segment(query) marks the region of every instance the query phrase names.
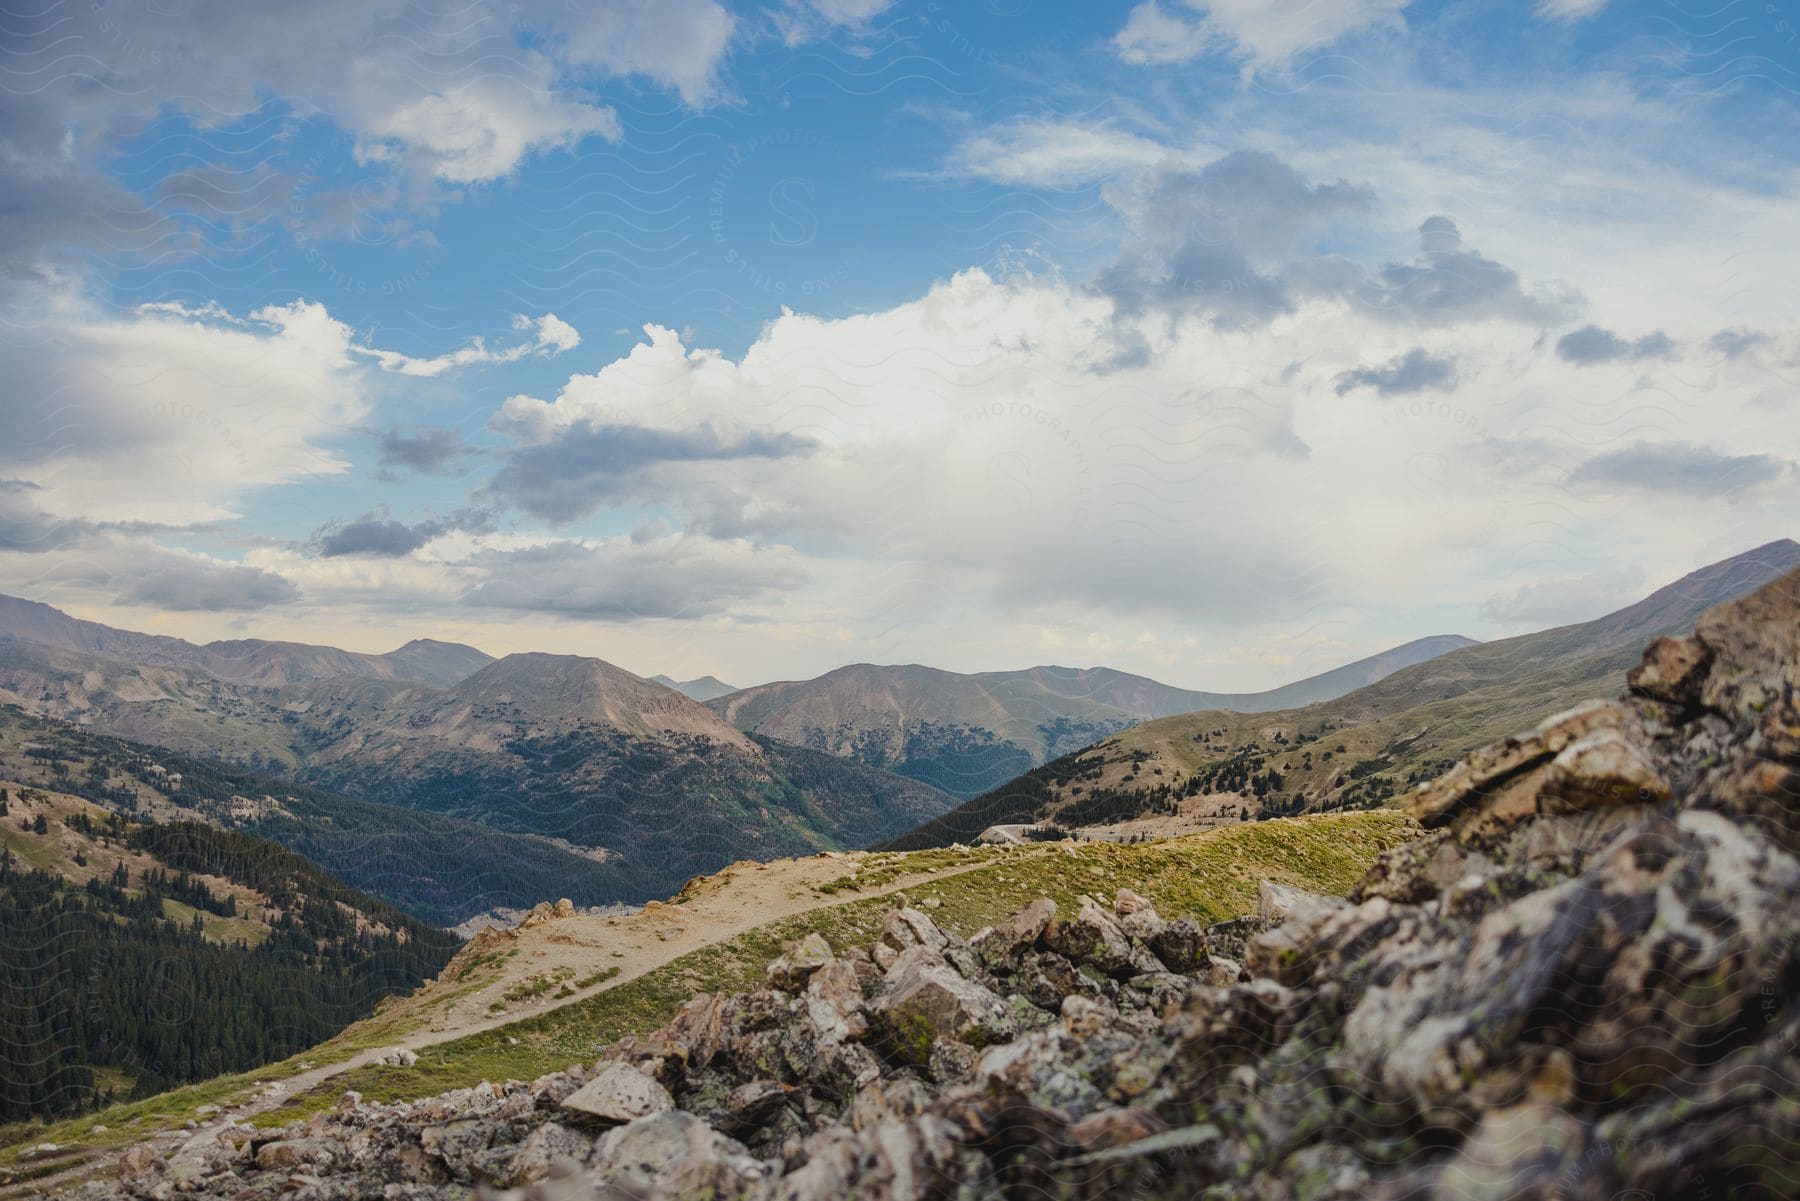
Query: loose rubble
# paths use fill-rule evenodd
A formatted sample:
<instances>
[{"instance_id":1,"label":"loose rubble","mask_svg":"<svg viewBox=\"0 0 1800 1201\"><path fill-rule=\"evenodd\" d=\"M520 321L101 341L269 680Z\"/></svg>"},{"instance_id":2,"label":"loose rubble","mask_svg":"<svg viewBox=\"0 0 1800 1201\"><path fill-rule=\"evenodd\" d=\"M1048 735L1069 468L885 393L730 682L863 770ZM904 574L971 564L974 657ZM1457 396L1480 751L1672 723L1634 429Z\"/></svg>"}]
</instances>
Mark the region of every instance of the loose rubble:
<instances>
[{"instance_id":1,"label":"loose rubble","mask_svg":"<svg viewBox=\"0 0 1800 1201\"><path fill-rule=\"evenodd\" d=\"M282 1130L203 1129L165 1161L138 1147L99 1191L151 1198L617 1198L911 1201L928 1198L1235 1198L1349 1201L1353 1198L1779 1198L1800 1195L1800 820L1800 572L1703 617L1694 636L1653 644L1624 699L1587 705L1479 753L1407 799L1428 834L1387 853L1346 899L1265 884L1257 915L1211 927L1165 918L1130 889L1062 911L1045 899L964 941L909 905L895 908L873 947L834 948L812 935L771 964L762 990L692 999L664 1029L609 1046L598 1061L532 1081L482 1085L407 1105L365 1105L351 1093L336 1110Z\"/></svg>"}]
</instances>

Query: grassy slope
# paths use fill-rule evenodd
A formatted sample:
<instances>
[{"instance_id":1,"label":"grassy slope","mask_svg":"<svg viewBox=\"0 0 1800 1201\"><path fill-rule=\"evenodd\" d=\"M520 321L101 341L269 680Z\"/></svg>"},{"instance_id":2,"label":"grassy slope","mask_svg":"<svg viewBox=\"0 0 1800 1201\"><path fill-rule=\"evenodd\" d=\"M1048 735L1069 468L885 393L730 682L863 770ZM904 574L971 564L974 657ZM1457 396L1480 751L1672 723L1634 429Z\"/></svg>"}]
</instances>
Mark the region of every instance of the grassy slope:
<instances>
[{"instance_id":1,"label":"grassy slope","mask_svg":"<svg viewBox=\"0 0 1800 1201\"><path fill-rule=\"evenodd\" d=\"M1043 895L1071 908L1082 893L1109 898L1121 886L1146 894L1168 918L1190 914L1210 923L1254 910L1257 884L1267 878L1333 894L1348 891L1378 853L1415 833L1409 820L1394 812L1327 815L1242 826L1205 835L1130 846L1103 843L1040 845L986 853L986 864L908 890L913 904L926 904L935 922L965 937ZM740 991L760 984L765 964L788 942L815 930L839 948L873 942L892 904L890 896L870 896L816 909L683 956L666 966L584 1001L425 1050L414 1068L374 1067L358 1069L268 1115L271 1124L306 1115L352 1088L372 1099L394 1100L427 1095L484 1080L527 1079L593 1058L600 1048L625 1034L647 1032L669 1019L680 1005L698 993ZM928 851L867 859L856 883L828 884L821 892L831 896L879 888L885 873L904 874L934 863L948 869L963 866L958 852Z\"/></svg>"}]
</instances>

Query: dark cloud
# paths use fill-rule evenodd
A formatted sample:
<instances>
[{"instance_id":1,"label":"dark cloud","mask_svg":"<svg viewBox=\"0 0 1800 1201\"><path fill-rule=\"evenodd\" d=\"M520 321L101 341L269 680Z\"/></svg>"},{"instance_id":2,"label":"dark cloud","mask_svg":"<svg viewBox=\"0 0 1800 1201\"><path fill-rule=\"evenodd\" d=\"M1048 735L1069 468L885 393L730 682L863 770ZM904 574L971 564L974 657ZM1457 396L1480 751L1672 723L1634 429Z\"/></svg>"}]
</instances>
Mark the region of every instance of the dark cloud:
<instances>
[{"instance_id":1,"label":"dark cloud","mask_svg":"<svg viewBox=\"0 0 1800 1201\"><path fill-rule=\"evenodd\" d=\"M1373 387L1379 395L1397 395L1418 392L1428 388L1447 389L1454 385L1456 378L1454 358L1449 356L1433 356L1422 348L1415 348L1402 355L1378 366L1345 371L1336 377L1336 391L1341 396L1359 387Z\"/></svg>"},{"instance_id":2,"label":"dark cloud","mask_svg":"<svg viewBox=\"0 0 1800 1201\"><path fill-rule=\"evenodd\" d=\"M218 165L195 166L171 173L158 184L156 192L164 207L200 218L212 227L238 230L288 216L294 191L294 179L263 162L244 170Z\"/></svg>"},{"instance_id":3,"label":"dark cloud","mask_svg":"<svg viewBox=\"0 0 1800 1201\"><path fill-rule=\"evenodd\" d=\"M1769 338L1766 333L1741 327L1721 329L1709 339L1707 344L1709 348L1729 358L1737 358L1747 351L1767 342Z\"/></svg>"},{"instance_id":4,"label":"dark cloud","mask_svg":"<svg viewBox=\"0 0 1800 1201\"><path fill-rule=\"evenodd\" d=\"M21 479L0 479L0 550L18 553L42 553L74 546L95 536L112 534L141 535L199 528L192 526L175 526L151 522L97 522L79 518L58 517L36 507L30 497L43 490L35 482Z\"/></svg>"},{"instance_id":5,"label":"dark cloud","mask_svg":"<svg viewBox=\"0 0 1800 1201\"><path fill-rule=\"evenodd\" d=\"M174 560L165 558L144 568L127 580L113 582L121 587L116 598L118 603L143 605L170 610L195 611L231 611L256 610L297 601L301 594L296 584L273 572L245 565L221 564L198 560Z\"/></svg>"},{"instance_id":6,"label":"dark cloud","mask_svg":"<svg viewBox=\"0 0 1800 1201\"><path fill-rule=\"evenodd\" d=\"M386 219L394 193L382 182L346 193L326 193L290 136L296 122L323 118L354 140L371 175L467 182L503 177L538 149L617 133L617 116L588 91L595 79L632 77L666 88L695 106L711 99L731 37L733 16L711 0L583 6L545 0L421 6L404 0L320 0L284 11L280 20L233 0L183 0L179 3L60 3L8 7L4 36L8 87L0 91L0 161L5 167L5 200L0 205L0 278L56 279L73 263L149 251L164 260L184 247L217 249L227 235L270 218L303 224L311 236L405 237L406 222ZM253 115L265 120L261 152L289 169L233 169L236 139L183 138L159 159L156 145L129 141L172 113L186 118L203 134ZM107 178L107 168L126 146L134 183L128 191Z\"/></svg>"},{"instance_id":7,"label":"dark cloud","mask_svg":"<svg viewBox=\"0 0 1800 1201\"><path fill-rule=\"evenodd\" d=\"M1223 325L1258 323L1293 307L1279 276L1308 233L1336 217L1366 210L1371 198L1367 191L1344 181L1316 185L1268 152L1239 150L1198 169L1164 163L1148 170L1131 185L1108 187L1106 197L1127 219L1133 236L1119 259L1099 274L1095 285L1129 311L1158 307L1209 313Z\"/></svg>"},{"instance_id":8,"label":"dark cloud","mask_svg":"<svg viewBox=\"0 0 1800 1201\"><path fill-rule=\"evenodd\" d=\"M646 470L662 464L799 457L812 453L814 442L792 434L751 434L729 438L708 425L685 431L666 431L633 426L581 424L563 432L551 441L519 447L508 452L503 466L486 488L489 496L547 521L564 522L587 516L606 503L623 500L642 490Z\"/></svg>"},{"instance_id":9,"label":"dark cloud","mask_svg":"<svg viewBox=\"0 0 1800 1201\"><path fill-rule=\"evenodd\" d=\"M1768 454L1730 455L1689 443L1638 443L1590 458L1577 466L1568 477L1570 485L1682 494L1704 497L1728 497L1793 473L1793 464Z\"/></svg>"},{"instance_id":10,"label":"dark cloud","mask_svg":"<svg viewBox=\"0 0 1800 1201\"><path fill-rule=\"evenodd\" d=\"M1253 325L1291 311L1300 297L1341 298L1381 318L1428 327L1495 318L1541 324L1573 312L1574 298L1527 290L1514 270L1466 246L1456 223L1444 215L1431 215L1419 226L1419 257L1371 268L1339 254L1319 254L1312 249L1320 230L1368 211L1372 193L1348 182L1314 183L1266 152L1239 151L1198 169L1164 163L1145 171L1132 184L1109 186L1104 197L1125 217L1132 234L1120 256L1097 275L1095 285L1128 312L1156 309L1209 313L1221 327Z\"/></svg>"},{"instance_id":11,"label":"dark cloud","mask_svg":"<svg viewBox=\"0 0 1800 1201\"><path fill-rule=\"evenodd\" d=\"M752 547L748 542L722 542L689 536L640 538L594 546L566 541L523 550L482 552L469 562L489 578L464 594L464 602L477 607L546 613L561 616L614 620L703 618L724 611L734 602L802 586L806 576L794 553L786 548Z\"/></svg>"},{"instance_id":12,"label":"dark cloud","mask_svg":"<svg viewBox=\"0 0 1800 1201\"><path fill-rule=\"evenodd\" d=\"M1411 324L1437 326L1494 318L1534 323L1552 320L1569 305L1568 299L1527 294L1516 271L1465 246L1459 229L1450 218L1435 214L1419 226L1420 256L1410 263L1389 263L1370 273L1357 268L1347 273L1341 264L1333 272L1313 265L1300 273L1316 291L1340 292L1362 308L1382 317Z\"/></svg>"},{"instance_id":13,"label":"dark cloud","mask_svg":"<svg viewBox=\"0 0 1800 1201\"><path fill-rule=\"evenodd\" d=\"M320 557L358 556L403 557L446 533L460 530L483 531L492 527L492 513L485 509L463 509L441 518L433 518L410 525L392 518L385 508L379 508L348 521L330 522L316 530L309 541Z\"/></svg>"},{"instance_id":14,"label":"dark cloud","mask_svg":"<svg viewBox=\"0 0 1800 1201\"><path fill-rule=\"evenodd\" d=\"M1639 360L1668 357L1674 351L1674 343L1660 330L1629 341L1610 330L1596 325L1588 325L1563 336L1556 344L1556 354L1565 361L1580 365L1585 365L1620 360Z\"/></svg>"},{"instance_id":15,"label":"dark cloud","mask_svg":"<svg viewBox=\"0 0 1800 1201\"><path fill-rule=\"evenodd\" d=\"M142 252L154 245L177 250L169 220L89 165L69 157L70 124L32 93L0 92L0 162L5 163L4 203L0 203L0 278L10 288L22 281L43 282L56 270L56 257L71 247L119 258Z\"/></svg>"},{"instance_id":16,"label":"dark cloud","mask_svg":"<svg viewBox=\"0 0 1800 1201\"><path fill-rule=\"evenodd\" d=\"M378 475L389 482L398 479L403 471L429 475L449 475L459 472L468 458L480 452L469 445L458 431L451 429L426 427L410 433L392 428L380 436L379 444Z\"/></svg>"},{"instance_id":17,"label":"dark cloud","mask_svg":"<svg viewBox=\"0 0 1800 1201\"><path fill-rule=\"evenodd\" d=\"M25 480L0 480L0 551L39 553L65 548L86 538L93 529L85 522L55 517L38 509L30 500L30 494L39 490L37 485Z\"/></svg>"}]
</instances>

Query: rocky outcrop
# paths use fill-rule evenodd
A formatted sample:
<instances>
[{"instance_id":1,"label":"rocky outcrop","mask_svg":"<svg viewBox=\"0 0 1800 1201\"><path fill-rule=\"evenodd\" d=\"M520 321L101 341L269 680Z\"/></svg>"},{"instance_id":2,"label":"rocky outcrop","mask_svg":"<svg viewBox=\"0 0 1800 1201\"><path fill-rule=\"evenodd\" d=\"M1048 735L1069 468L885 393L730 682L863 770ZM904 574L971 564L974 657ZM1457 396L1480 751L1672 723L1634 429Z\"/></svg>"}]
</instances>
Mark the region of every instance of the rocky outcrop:
<instances>
[{"instance_id":1,"label":"rocky outcrop","mask_svg":"<svg viewBox=\"0 0 1800 1201\"><path fill-rule=\"evenodd\" d=\"M1587 705L1480 752L1406 801L1429 833L1386 854L1346 899L1265 886L1257 916L1209 928L1161 916L1137 893L1081 900L1070 914L1043 900L965 942L917 909L896 907L874 947L836 949L810 938L773 964L763 990L694 999L661 1031L613 1044L596 1066L389 1107L356 1102L284 1131L243 1131L164 1161L134 1155L115 1187L139 1196L262 1197L753 1198L759 1201L1012 1197L1333 1199L1790 1197L1800 1194L1800 706L1800 574L1705 615L1692 637L1655 643L1623 699Z\"/></svg>"}]
</instances>

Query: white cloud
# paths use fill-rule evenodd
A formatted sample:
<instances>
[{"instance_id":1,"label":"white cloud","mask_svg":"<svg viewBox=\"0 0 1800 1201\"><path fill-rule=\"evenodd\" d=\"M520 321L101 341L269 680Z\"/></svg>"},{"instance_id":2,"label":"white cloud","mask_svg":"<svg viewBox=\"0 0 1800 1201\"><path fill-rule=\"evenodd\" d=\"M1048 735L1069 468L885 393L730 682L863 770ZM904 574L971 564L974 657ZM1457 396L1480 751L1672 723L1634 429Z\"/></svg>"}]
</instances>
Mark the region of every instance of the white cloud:
<instances>
[{"instance_id":1,"label":"white cloud","mask_svg":"<svg viewBox=\"0 0 1800 1201\"><path fill-rule=\"evenodd\" d=\"M1191 60L1216 47L1215 39L1202 22L1189 15L1165 10L1157 0L1147 0L1131 10L1125 24L1113 40L1114 48L1125 61L1139 65L1179 63Z\"/></svg>"},{"instance_id":2,"label":"white cloud","mask_svg":"<svg viewBox=\"0 0 1800 1201\"><path fill-rule=\"evenodd\" d=\"M409 151L437 176L452 183L480 183L507 176L526 157L552 149L568 149L590 134L616 142L623 136L614 110L551 93L544 69L533 80L476 79L448 91L407 97L369 115L357 153L364 162L389 161Z\"/></svg>"},{"instance_id":3,"label":"white cloud","mask_svg":"<svg viewBox=\"0 0 1800 1201\"><path fill-rule=\"evenodd\" d=\"M562 474L556 521L627 506L668 512L693 536L793 553L805 590L744 597L681 636L658 627L642 637L692 662L696 641L713 648L711 662L746 679L827 669L847 653L889 661L916 659L969 668L1019 662L1047 639L1074 647L1106 644L1109 659L1206 687L1266 686L1271 672L1224 648L1258 644L1281 628L1302 630L1286 659L1316 667L1380 648L1368 634L1409 595L1461 601L1450 623L1478 636L1483 602L1515 592L1548 561L1643 564L1647 580L1693 565L1669 562L1668 548L1723 542L1722 554L1778 535L1800 516L1791 487L1744 507L1686 489L1652 493L1623 513L1610 492L1569 486L1583 466L1649 435L1674 441L1703 421L1718 456L1744 455L1780 436L1781 414L1752 404L1767 375L1710 351L1639 366L1651 377L1618 393L1595 392L1532 323L1478 310L1417 327L1335 297L1301 296L1276 320L1228 330L1180 312L1122 313L1108 297L1052 277L1000 280L969 270L902 306L839 320L785 313L736 361L654 326L637 348L547 400L513 396L491 426L519 455L559 453L605 470ZM1344 373L1410 360L1456 363L1430 390L1343 388ZM1543 592L1487 611L1508 632L1522 613L1575 603ZM756 438L762 454L711 453ZM1505 445L1527 433L1536 441L1519 455ZM1400 626L1391 642L1427 631ZM702 434L710 458L691 453ZM1141 349L1121 360L1122 339Z\"/></svg>"},{"instance_id":4,"label":"white cloud","mask_svg":"<svg viewBox=\"0 0 1800 1201\"><path fill-rule=\"evenodd\" d=\"M1170 150L1154 140L1104 124L1034 119L984 129L957 142L944 167L952 175L990 180L1001 184L1034 187L1078 187L1148 166L1172 155Z\"/></svg>"},{"instance_id":5,"label":"white cloud","mask_svg":"<svg viewBox=\"0 0 1800 1201\"><path fill-rule=\"evenodd\" d=\"M45 311L0 350L0 366L18 403L0 405L0 480L29 480L27 501L48 519L181 525L229 519L249 493L280 484L341 475L350 465L329 444L356 429L372 413L370 366L408 376L439 376L461 365L510 362L560 353L580 344L578 332L553 314L514 318L523 340L498 350L480 341L445 355L417 358L368 346L322 305L308 300L266 307L239 318L216 305L149 304L126 314L107 314L72 296L44 293Z\"/></svg>"},{"instance_id":6,"label":"white cloud","mask_svg":"<svg viewBox=\"0 0 1800 1201\"><path fill-rule=\"evenodd\" d=\"M581 340L578 331L551 313L534 320L523 315L514 315L513 329L532 334L531 340L503 349L494 349L487 346L485 339L475 338L467 346L445 354L423 358L356 344L350 348L353 353L370 358L386 370L409 376L436 377L463 366L517 362L527 357L543 357L562 353L578 346Z\"/></svg>"},{"instance_id":7,"label":"white cloud","mask_svg":"<svg viewBox=\"0 0 1800 1201\"><path fill-rule=\"evenodd\" d=\"M690 107L713 102L735 28L733 16L716 0L607 0L587 6L552 0L515 6L490 0L450 5L417 4L406 0L320 0L273 19L229 0L197 0L189 5L58 6L41 22L23 18L8 47L15 76L39 81L10 116L11 152L32 158L32 173L54 181L108 148L104 139L174 110L205 126L222 126L276 101L304 116L323 115L353 135L364 162L394 162L452 183L472 184L504 178L533 154L570 147L591 135L617 140L622 134L616 111L592 95L595 83L631 77L674 92ZM66 191L38 185L33 194L46 206L67 205ZM67 131L73 131L67 146L50 144Z\"/></svg>"},{"instance_id":8,"label":"white cloud","mask_svg":"<svg viewBox=\"0 0 1800 1201\"><path fill-rule=\"evenodd\" d=\"M1351 31L1378 26L1401 27L1401 14L1410 0L1184 0L1185 13L1150 0L1134 8L1112 43L1124 61L1141 64L1165 64L1189 61L1207 53L1224 52L1247 60L1254 67L1283 67L1302 51L1326 47Z\"/></svg>"},{"instance_id":9,"label":"white cloud","mask_svg":"<svg viewBox=\"0 0 1800 1201\"><path fill-rule=\"evenodd\" d=\"M717 0L610 0L596 4L562 0L539 1L525 6L527 18L552 30L572 67L612 76L637 76L677 91L687 105L698 107L716 98L720 90L718 76L737 26L736 17Z\"/></svg>"},{"instance_id":10,"label":"white cloud","mask_svg":"<svg viewBox=\"0 0 1800 1201\"><path fill-rule=\"evenodd\" d=\"M1541 19L1565 22L1585 20L1597 15L1606 7L1608 0L1539 0L1535 12Z\"/></svg>"},{"instance_id":11,"label":"white cloud","mask_svg":"<svg viewBox=\"0 0 1800 1201\"><path fill-rule=\"evenodd\" d=\"M51 300L52 312L0 349L0 366L18 403L0 406L0 474L32 479L38 506L56 515L178 524L215 520L231 515L236 498L252 488L340 473L348 466L322 444L364 418L370 408L352 353L351 331L313 302L267 307L242 320L212 308L189 311L166 305L112 317L73 300Z\"/></svg>"}]
</instances>

